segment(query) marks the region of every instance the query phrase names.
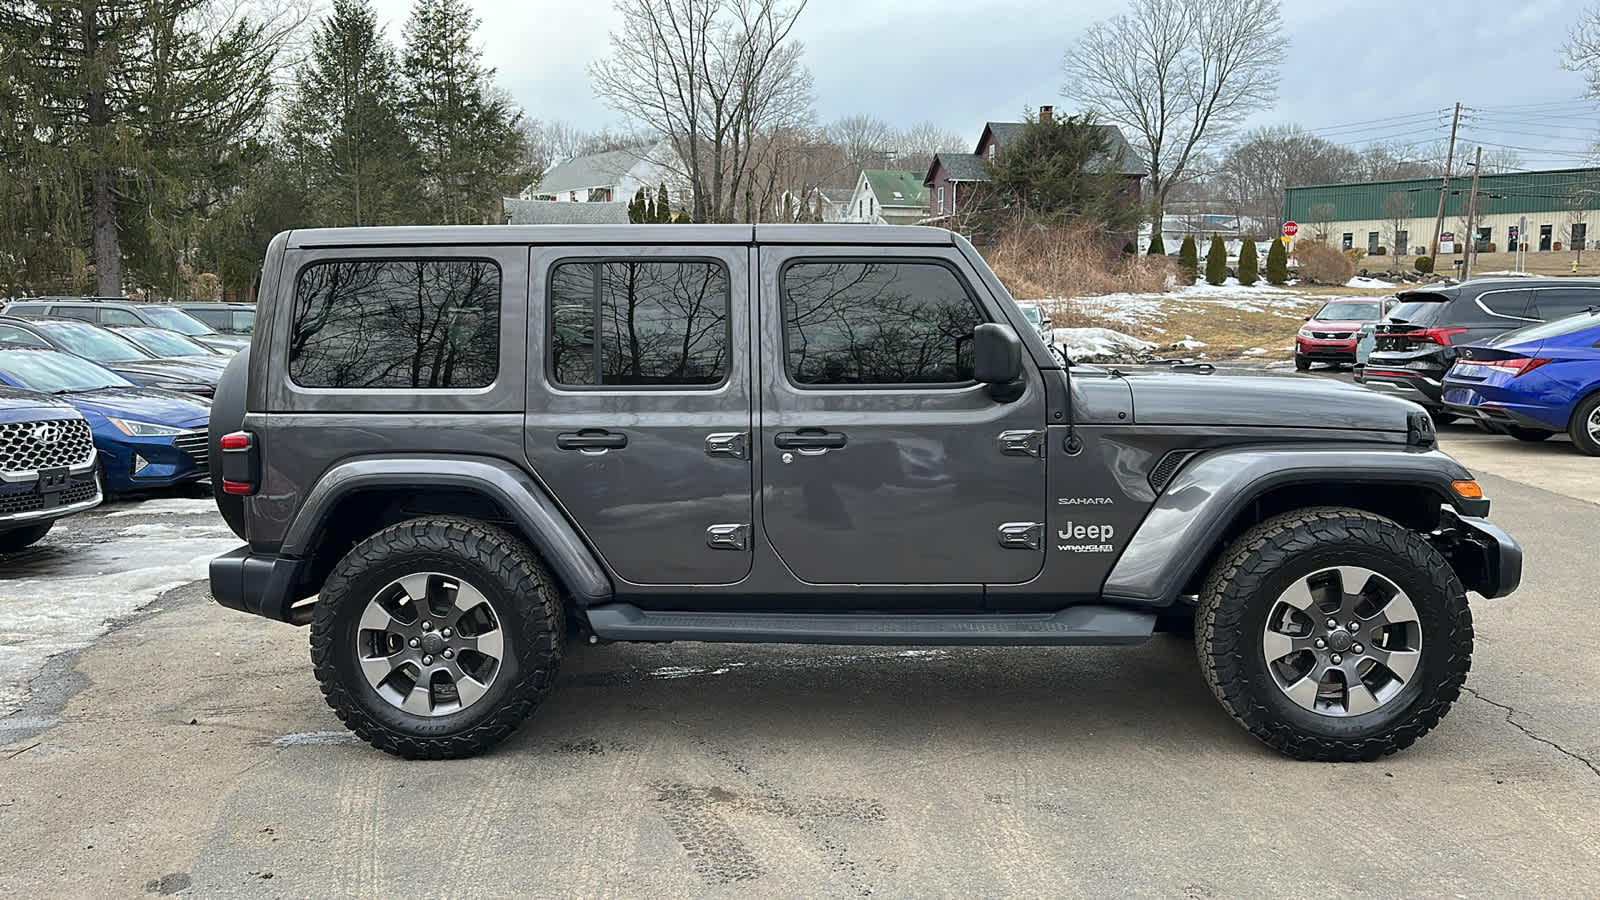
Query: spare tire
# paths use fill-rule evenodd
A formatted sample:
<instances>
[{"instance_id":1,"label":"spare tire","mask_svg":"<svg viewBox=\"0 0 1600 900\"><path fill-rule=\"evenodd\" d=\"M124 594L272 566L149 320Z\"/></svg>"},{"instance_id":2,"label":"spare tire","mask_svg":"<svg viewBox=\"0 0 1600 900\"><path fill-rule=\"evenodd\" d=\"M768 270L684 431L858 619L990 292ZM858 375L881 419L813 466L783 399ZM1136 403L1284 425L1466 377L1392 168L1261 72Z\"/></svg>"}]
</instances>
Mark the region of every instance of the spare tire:
<instances>
[{"instance_id":1,"label":"spare tire","mask_svg":"<svg viewBox=\"0 0 1600 900\"><path fill-rule=\"evenodd\" d=\"M241 429L246 411L246 394L250 349L246 348L237 353L224 370L213 398L209 421L209 460L212 490L218 509L231 530L242 539L246 537L245 528L246 517L243 497L225 493L222 489L220 440L222 436Z\"/></svg>"}]
</instances>

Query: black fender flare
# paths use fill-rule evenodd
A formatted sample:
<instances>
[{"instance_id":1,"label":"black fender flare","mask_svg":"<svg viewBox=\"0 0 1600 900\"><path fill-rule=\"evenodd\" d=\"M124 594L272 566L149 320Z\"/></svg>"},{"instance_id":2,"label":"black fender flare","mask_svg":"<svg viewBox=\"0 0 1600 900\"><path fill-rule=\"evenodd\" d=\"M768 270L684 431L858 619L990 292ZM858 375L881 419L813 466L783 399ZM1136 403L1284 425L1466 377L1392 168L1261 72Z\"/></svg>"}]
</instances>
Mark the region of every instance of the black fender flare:
<instances>
[{"instance_id":1,"label":"black fender flare","mask_svg":"<svg viewBox=\"0 0 1600 900\"><path fill-rule=\"evenodd\" d=\"M341 500L359 491L396 488L443 487L480 493L492 499L517 522L523 535L560 580L580 607L608 602L613 598L612 584L600 562L541 485L516 466L499 458L453 455L360 457L334 465L317 481L287 531L280 553L285 557L306 558L322 523Z\"/></svg>"},{"instance_id":2,"label":"black fender flare","mask_svg":"<svg viewBox=\"0 0 1600 900\"><path fill-rule=\"evenodd\" d=\"M1255 446L1211 451L1197 455L1171 479L1123 550L1102 587L1105 600L1147 606L1169 606L1203 562L1228 524L1249 505L1270 491L1295 484L1398 484L1429 489L1463 516L1480 517L1488 512L1488 501L1462 498L1450 484L1473 477L1460 463L1441 451L1401 447L1334 445L1310 447L1303 445Z\"/></svg>"}]
</instances>

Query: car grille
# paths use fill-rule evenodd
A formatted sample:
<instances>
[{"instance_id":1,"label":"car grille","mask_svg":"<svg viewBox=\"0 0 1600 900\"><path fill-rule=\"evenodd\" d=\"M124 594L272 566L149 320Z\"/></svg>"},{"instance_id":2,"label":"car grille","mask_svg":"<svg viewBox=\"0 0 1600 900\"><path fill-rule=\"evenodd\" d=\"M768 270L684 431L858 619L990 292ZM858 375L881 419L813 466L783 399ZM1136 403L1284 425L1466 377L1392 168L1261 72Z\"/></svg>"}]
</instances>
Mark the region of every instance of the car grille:
<instances>
[{"instance_id":1,"label":"car grille","mask_svg":"<svg viewBox=\"0 0 1600 900\"><path fill-rule=\"evenodd\" d=\"M1313 332L1314 337L1320 339L1329 339L1342 340L1351 338L1354 334L1353 332Z\"/></svg>"},{"instance_id":2,"label":"car grille","mask_svg":"<svg viewBox=\"0 0 1600 900\"><path fill-rule=\"evenodd\" d=\"M43 509L43 496L36 492L31 492L0 497L0 516L8 516L37 511ZM63 507L89 501L95 497L98 489L94 478L86 476L62 491L56 506Z\"/></svg>"},{"instance_id":3,"label":"car grille","mask_svg":"<svg viewBox=\"0 0 1600 900\"><path fill-rule=\"evenodd\" d=\"M209 437L207 429L191 429L179 435L174 438L174 446L191 456L199 467L208 468Z\"/></svg>"},{"instance_id":4,"label":"car grille","mask_svg":"<svg viewBox=\"0 0 1600 900\"><path fill-rule=\"evenodd\" d=\"M82 465L90 461L93 453L93 438L87 422L81 419L62 419L29 422L0 424L0 471L13 475L35 472L41 469Z\"/></svg>"}]
</instances>

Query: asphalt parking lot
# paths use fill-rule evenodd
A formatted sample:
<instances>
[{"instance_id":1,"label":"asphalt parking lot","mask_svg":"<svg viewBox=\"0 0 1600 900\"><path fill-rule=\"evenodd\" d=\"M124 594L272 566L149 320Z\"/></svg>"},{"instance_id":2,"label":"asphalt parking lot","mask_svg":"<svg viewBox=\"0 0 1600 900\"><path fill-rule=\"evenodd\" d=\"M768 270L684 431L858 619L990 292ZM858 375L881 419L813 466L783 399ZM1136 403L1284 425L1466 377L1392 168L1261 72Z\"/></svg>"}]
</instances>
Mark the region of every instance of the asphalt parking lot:
<instances>
[{"instance_id":1,"label":"asphalt parking lot","mask_svg":"<svg viewBox=\"0 0 1600 900\"><path fill-rule=\"evenodd\" d=\"M1409 750L1370 765L1307 764L1276 757L1226 718L1202 683L1188 643L1161 636L1129 649L884 649L681 645L574 648L553 697L511 741L480 760L406 763L354 742L323 703L309 669L305 632L217 608L199 581L205 558L234 543L203 499L106 507L67 523L0 580L0 698L0 741L0 894L7 896L523 896L542 897L953 896L1148 897L1313 896L1592 896L1600 858L1600 656L1594 652L1600 466L1560 440L1529 446L1459 426L1443 428L1445 446L1478 474L1495 503L1493 516L1526 547L1524 587L1508 599L1474 602L1478 643L1468 692L1438 729Z\"/></svg>"}]
</instances>

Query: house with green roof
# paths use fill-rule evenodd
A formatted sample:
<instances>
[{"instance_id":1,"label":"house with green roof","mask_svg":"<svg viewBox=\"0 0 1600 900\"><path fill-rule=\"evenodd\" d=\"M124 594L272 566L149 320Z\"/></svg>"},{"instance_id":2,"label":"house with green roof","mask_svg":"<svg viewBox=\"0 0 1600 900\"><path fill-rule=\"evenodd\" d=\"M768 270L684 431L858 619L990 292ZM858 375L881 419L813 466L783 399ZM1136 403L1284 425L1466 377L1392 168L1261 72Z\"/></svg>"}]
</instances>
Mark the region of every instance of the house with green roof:
<instances>
[{"instance_id":1,"label":"house with green roof","mask_svg":"<svg viewBox=\"0 0 1600 900\"><path fill-rule=\"evenodd\" d=\"M846 210L845 222L876 224L915 224L929 215L928 191L922 182L922 173L900 170L868 169L861 172Z\"/></svg>"}]
</instances>

